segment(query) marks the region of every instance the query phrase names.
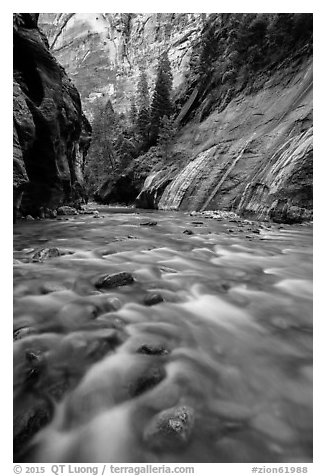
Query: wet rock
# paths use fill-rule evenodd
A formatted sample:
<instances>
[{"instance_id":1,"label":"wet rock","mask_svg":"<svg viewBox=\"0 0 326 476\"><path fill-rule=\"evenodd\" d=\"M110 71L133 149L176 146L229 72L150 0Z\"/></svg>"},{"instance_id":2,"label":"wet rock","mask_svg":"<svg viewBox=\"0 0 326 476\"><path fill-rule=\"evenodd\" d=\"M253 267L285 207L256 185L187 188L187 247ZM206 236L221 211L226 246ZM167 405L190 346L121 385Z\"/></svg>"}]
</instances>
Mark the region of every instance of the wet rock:
<instances>
[{"instance_id":1,"label":"wet rock","mask_svg":"<svg viewBox=\"0 0 326 476\"><path fill-rule=\"evenodd\" d=\"M112 315L112 313L107 313L102 315L96 320L104 322L106 327L109 327L119 330L123 330L126 326L126 322L118 316Z\"/></svg>"},{"instance_id":2,"label":"wet rock","mask_svg":"<svg viewBox=\"0 0 326 476\"><path fill-rule=\"evenodd\" d=\"M204 223L205 222L197 221L192 221L192 224L197 225L203 225Z\"/></svg>"},{"instance_id":3,"label":"wet rock","mask_svg":"<svg viewBox=\"0 0 326 476\"><path fill-rule=\"evenodd\" d=\"M99 211L95 209L90 208L86 209L87 208L82 208L79 212L80 214L93 215L91 214L95 215L99 214Z\"/></svg>"},{"instance_id":4,"label":"wet rock","mask_svg":"<svg viewBox=\"0 0 326 476\"><path fill-rule=\"evenodd\" d=\"M54 209L50 209L46 208L44 212L44 217L46 218L50 218L52 219L57 218L57 210Z\"/></svg>"},{"instance_id":5,"label":"wet rock","mask_svg":"<svg viewBox=\"0 0 326 476\"><path fill-rule=\"evenodd\" d=\"M160 383L166 376L166 372L163 366L152 366L145 370L144 373L139 376L129 387L129 393L131 397L135 397L151 389Z\"/></svg>"},{"instance_id":6,"label":"wet rock","mask_svg":"<svg viewBox=\"0 0 326 476\"><path fill-rule=\"evenodd\" d=\"M218 292L219 291L223 293L226 293L231 287L231 285L227 283L221 283L217 285Z\"/></svg>"},{"instance_id":7,"label":"wet rock","mask_svg":"<svg viewBox=\"0 0 326 476\"><path fill-rule=\"evenodd\" d=\"M161 412L153 418L145 429L144 434L144 441L149 447L155 450L176 449L184 447L187 445L191 437L195 419L194 410L188 406L179 406Z\"/></svg>"},{"instance_id":8,"label":"wet rock","mask_svg":"<svg viewBox=\"0 0 326 476\"><path fill-rule=\"evenodd\" d=\"M101 359L109 352L113 351L116 347L122 343L123 339L122 333L120 333L113 329L108 330L103 330L103 336L90 342L87 349L86 356L93 361L97 361Z\"/></svg>"},{"instance_id":9,"label":"wet rock","mask_svg":"<svg viewBox=\"0 0 326 476\"><path fill-rule=\"evenodd\" d=\"M189 235L193 235L195 233L191 230L187 229L183 231L183 234Z\"/></svg>"},{"instance_id":10,"label":"wet rock","mask_svg":"<svg viewBox=\"0 0 326 476\"><path fill-rule=\"evenodd\" d=\"M62 284L53 282L54 283L49 282L42 284L42 285L40 290L42 294L48 294L53 292L57 292L66 290L67 288L64 286Z\"/></svg>"},{"instance_id":11,"label":"wet rock","mask_svg":"<svg viewBox=\"0 0 326 476\"><path fill-rule=\"evenodd\" d=\"M137 350L137 354L138 353L149 355L166 355L170 352L169 351L163 344L144 344Z\"/></svg>"},{"instance_id":12,"label":"wet rock","mask_svg":"<svg viewBox=\"0 0 326 476\"><path fill-rule=\"evenodd\" d=\"M150 221L146 222L140 223L140 226L156 226L157 224L157 222L155 221Z\"/></svg>"},{"instance_id":13,"label":"wet rock","mask_svg":"<svg viewBox=\"0 0 326 476\"><path fill-rule=\"evenodd\" d=\"M58 248L44 248L35 253L32 257L32 261L35 262L43 262L48 259L58 257L60 256L60 252Z\"/></svg>"},{"instance_id":14,"label":"wet rock","mask_svg":"<svg viewBox=\"0 0 326 476\"><path fill-rule=\"evenodd\" d=\"M151 295L145 296L144 301L143 301L146 306L150 306L158 304L164 301L163 297L159 294L149 294Z\"/></svg>"},{"instance_id":15,"label":"wet rock","mask_svg":"<svg viewBox=\"0 0 326 476\"><path fill-rule=\"evenodd\" d=\"M257 228L255 229L254 230L253 228L252 233L259 234L260 234L260 230Z\"/></svg>"},{"instance_id":16,"label":"wet rock","mask_svg":"<svg viewBox=\"0 0 326 476\"><path fill-rule=\"evenodd\" d=\"M230 233L232 233L236 230L230 229L228 229L229 234Z\"/></svg>"},{"instance_id":17,"label":"wet rock","mask_svg":"<svg viewBox=\"0 0 326 476\"><path fill-rule=\"evenodd\" d=\"M46 37L37 27L38 14L14 14L13 49L14 91L14 202L16 210L20 209L23 215L38 216L40 207L55 208L65 201L81 201L85 193L83 182L82 169L85 157L90 141L91 127L82 113L79 94L68 77L51 52ZM24 165L28 163L28 179Z\"/></svg>"},{"instance_id":18,"label":"wet rock","mask_svg":"<svg viewBox=\"0 0 326 476\"><path fill-rule=\"evenodd\" d=\"M77 215L78 213L76 209L69 206L62 206L57 209L57 214L60 215Z\"/></svg>"},{"instance_id":19,"label":"wet rock","mask_svg":"<svg viewBox=\"0 0 326 476\"><path fill-rule=\"evenodd\" d=\"M41 400L37 400L32 406L25 408L20 411L14 410L14 416L13 433L14 439L13 444L14 460L18 461L21 454L25 449L27 445L34 435L42 428L52 420L53 408L49 401Z\"/></svg>"},{"instance_id":20,"label":"wet rock","mask_svg":"<svg viewBox=\"0 0 326 476\"><path fill-rule=\"evenodd\" d=\"M28 327L20 327L22 328L15 329L13 333L13 339L14 341L19 340L33 333L32 329Z\"/></svg>"},{"instance_id":21,"label":"wet rock","mask_svg":"<svg viewBox=\"0 0 326 476\"><path fill-rule=\"evenodd\" d=\"M96 281L95 286L98 289L109 289L121 286L128 285L132 284L134 282L134 278L133 277L130 273L126 272L122 272L110 275L105 275L100 278Z\"/></svg>"},{"instance_id":22,"label":"wet rock","mask_svg":"<svg viewBox=\"0 0 326 476\"><path fill-rule=\"evenodd\" d=\"M41 353L32 351L27 351L25 355L27 366L25 377L25 386L29 388L34 386L38 381L42 372L44 371L45 367L45 361Z\"/></svg>"}]
</instances>

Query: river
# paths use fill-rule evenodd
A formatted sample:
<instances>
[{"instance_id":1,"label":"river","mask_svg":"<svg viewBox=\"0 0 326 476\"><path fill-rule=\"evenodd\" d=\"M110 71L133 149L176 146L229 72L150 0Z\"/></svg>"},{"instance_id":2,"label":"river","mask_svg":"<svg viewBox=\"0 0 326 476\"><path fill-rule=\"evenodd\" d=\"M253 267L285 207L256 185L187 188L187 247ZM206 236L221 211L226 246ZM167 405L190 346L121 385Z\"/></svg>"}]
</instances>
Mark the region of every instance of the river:
<instances>
[{"instance_id":1,"label":"river","mask_svg":"<svg viewBox=\"0 0 326 476\"><path fill-rule=\"evenodd\" d=\"M100 206L98 215L63 216L61 220L21 221L14 227L14 428L16 461L46 462L312 462L312 225L295 225L259 224L243 220L211 219L180 212L146 211ZM135 281L112 289L97 288L96 283L101 276L121 272L131 273ZM58 248L61 254L37 263L32 257L42 248Z\"/></svg>"}]
</instances>

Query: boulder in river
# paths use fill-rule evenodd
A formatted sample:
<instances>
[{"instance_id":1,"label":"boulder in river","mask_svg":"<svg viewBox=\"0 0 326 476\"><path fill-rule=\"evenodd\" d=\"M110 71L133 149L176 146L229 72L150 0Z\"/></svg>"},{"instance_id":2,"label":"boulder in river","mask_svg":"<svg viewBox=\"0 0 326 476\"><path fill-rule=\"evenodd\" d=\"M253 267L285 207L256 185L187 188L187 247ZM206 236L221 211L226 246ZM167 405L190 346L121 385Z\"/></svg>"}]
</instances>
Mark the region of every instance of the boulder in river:
<instances>
[{"instance_id":1,"label":"boulder in river","mask_svg":"<svg viewBox=\"0 0 326 476\"><path fill-rule=\"evenodd\" d=\"M133 283L134 282L134 278L133 277L130 273L126 272L122 272L118 273L109 275L107 274L101 277L96 281L95 286L96 288L101 289L108 289L115 288L120 286L129 285Z\"/></svg>"},{"instance_id":2,"label":"boulder in river","mask_svg":"<svg viewBox=\"0 0 326 476\"><path fill-rule=\"evenodd\" d=\"M72 207L68 206L62 206L57 209L58 216L59 215L77 215L78 213L76 209Z\"/></svg>"},{"instance_id":3,"label":"boulder in river","mask_svg":"<svg viewBox=\"0 0 326 476\"><path fill-rule=\"evenodd\" d=\"M144 344L136 351L139 353L150 355L166 355L170 352L169 351L164 345L165 344Z\"/></svg>"},{"instance_id":4,"label":"boulder in river","mask_svg":"<svg viewBox=\"0 0 326 476\"><path fill-rule=\"evenodd\" d=\"M45 248L38 251L33 255L32 260L34 262L43 262L48 259L61 256L60 255L60 252L58 248Z\"/></svg>"},{"instance_id":5,"label":"boulder in river","mask_svg":"<svg viewBox=\"0 0 326 476\"><path fill-rule=\"evenodd\" d=\"M139 224L142 226L155 226L157 225L157 221L149 221L145 222Z\"/></svg>"},{"instance_id":6,"label":"boulder in river","mask_svg":"<svg viewBox=\"0 0 326 476\"><path fill-rule=\"evenodd\" d=\"M129 389L129 394L131 397L135 397L151 389L160 383L166 376L166 372L164 367L156 364L149 367L135 379L135 381L130 384Z\"/></svg>"},{"instance_id":7,"label":"boulder in river","mask_svg":"<svg viewBox=\"0 0 326 476\"><path fill-rule=\"evenodd\" d=\"M195 233L191 230L187 229L183 231L183 234L189 235L193 235Z\"/></svg>"},{"instance_id":8,"label":"boulder in river","mask_svg":"<svg viewBox=\"0 0 326 476\"><path fill-rule=\"evenodd\" d=\"M194 411L191 407L183 405L185 406L174 407L161 412L153 418L145 429L144 436L145 441L149 447L155 450L177 449L186 446L190 439L194 424Z\"/></svg>"},{"instance_id":9,"label":"boulder in river","mask_svg":"<svg viewBox=\"0 0 326 476\"><path fill-rule=\"evenodd\" d=\"M164 301L163 297L160 295L162 294L154 293L146 296L145 295L144 301L143 301L146 306L150 306L158 304Z\"/></svg>"}]
</instances>

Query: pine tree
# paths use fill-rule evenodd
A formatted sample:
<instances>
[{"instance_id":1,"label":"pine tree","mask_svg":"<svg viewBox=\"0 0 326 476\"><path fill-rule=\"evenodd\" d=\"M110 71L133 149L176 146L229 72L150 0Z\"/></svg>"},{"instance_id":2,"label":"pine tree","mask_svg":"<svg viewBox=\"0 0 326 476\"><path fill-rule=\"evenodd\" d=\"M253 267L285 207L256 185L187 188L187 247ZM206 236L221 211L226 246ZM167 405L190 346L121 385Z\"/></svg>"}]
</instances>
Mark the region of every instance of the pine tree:
<instances>
[{"instance_id":1,"label":"pine tree","mask_svg":"<svg viewBox=\"0 0 326 476\"><path fill-rule=\"evenodd\" d=\"M167 161L173 139L176 133L176 128L173 116L172 118L165 115L161 120L160 125L158 137L158 141L157 142L163 158L166 162Z\"/></svg>"},{"instance_id":2,"label":"pine tree","mask_svg":"<svg viewBox=\"0 0 326 476\"><path fill-rule=\"evenodd\" d=\"M92 140L85 167L85 179L89 193L92 194L114 169L116 165L116 155L111 138L115 122L115 115L110 101L108 101L104 104L98 103L92 125Z\"/></svg>"},{"instance_id":3,"label":"pine tree","mask_svg":"<svg viewBox=\"0 0 326 476\"><path fill-rule=\"evenodd\" d=\"M150 121L149 97L149 93L147 77L145 70L142 68L140 71L140 76L137 90L138 94L138 112L136 124L136 130L141 142L142 148L146 148L149 139Z\"/></svg>"},{"instance_id":4,"label":"pine tree","mask_svg":"<svg viewBox=\"0 0 326 476\"><path fill-rule=\"evenodd\" d=\"M159 60L155 88L153 96L153 100L151 106L151 142L156 145L162 118L165 116L169 117L172 112L172 107L171 98L173 75L172 77L171 67L168 56L167 51L164 51Z\"/></svg>"},{"instance_id":5,"label":"pine tree","mask_svg":"<svg viewBox=\"0 0 326 476\"><path fill-rule=\"evenodd\" d=\"M129 119L131 130L133 130L136 128L137 118L137 109L134 96L131 97L131 98L129 114Z\"/></svg>"}]
</instances>

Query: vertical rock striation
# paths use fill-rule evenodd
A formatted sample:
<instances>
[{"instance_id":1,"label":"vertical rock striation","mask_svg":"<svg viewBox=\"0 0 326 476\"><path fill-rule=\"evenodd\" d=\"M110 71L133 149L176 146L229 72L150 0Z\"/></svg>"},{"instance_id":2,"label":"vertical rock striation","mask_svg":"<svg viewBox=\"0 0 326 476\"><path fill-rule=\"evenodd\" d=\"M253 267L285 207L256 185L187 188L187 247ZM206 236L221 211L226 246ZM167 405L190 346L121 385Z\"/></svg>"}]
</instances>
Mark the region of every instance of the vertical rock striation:
<instances>
[{"instance_id":1,"label":"vertical rock striation","mask_svg":"<svg viewBox=\"0 0 326 476\"><path fill-rule=\"evenodd\" d=\"M159 172L154 169L151 174L151 180L145 182L137 200L140 207L149 204L158 209L205 210L218 209L235 211L245 216L262 219L271 218L276 221L293 223L311 219L313 202L313 169L312 70L312 59L306 56L295 64L291 63L277 70L263 86L250 92L244 91L232 100L222 111L216 109L202 122L196 117L181 129L173 150L189 158L186 162L182 161L177 169L175 159L170 166L165 164L166 169L164 176L170 178L163 193ZM201 114L200 107L197 112L197 116Z\"/></svg>"},{"instance_id":2,"label":"vertical rock striation","mask_svg":"<svg viewBox=\"0 0 326 476\"><path fill-rule=\"evenodd\" d=\"M48 37L52 52L72 77L82 97L83 106L89 117L92 117L96 98L109 95L115 110L124 113L129 112L131 98L136 92L140 66L146 68L150 88L154 86L158 58L164 49L168 49L174 80L174 88L177 89L183 84L194 44L196 44L204 22L205 14L187 13L143 13L139 14L131 13L58 13L48 14L43 12L40 16L40 25Z\"/></svg>"},{"instance_id":3,"label":"vertical rock striation","mask_svg":"<svg viewBox=\"0 0 326 476\"><path fill-rule=\"evenodd\" d=\"M14 174L14 214L20 206L24 214L39 215L42 208L54 208L64 203L78 203L85 198L82 172L84 160L90 140L91 129L87 119L83 116L79 94L63 69L50 52L46 38L37 27L38 14L14 14L14 52L13 56L14 74Z\"/></svg>"}]
</instances>

